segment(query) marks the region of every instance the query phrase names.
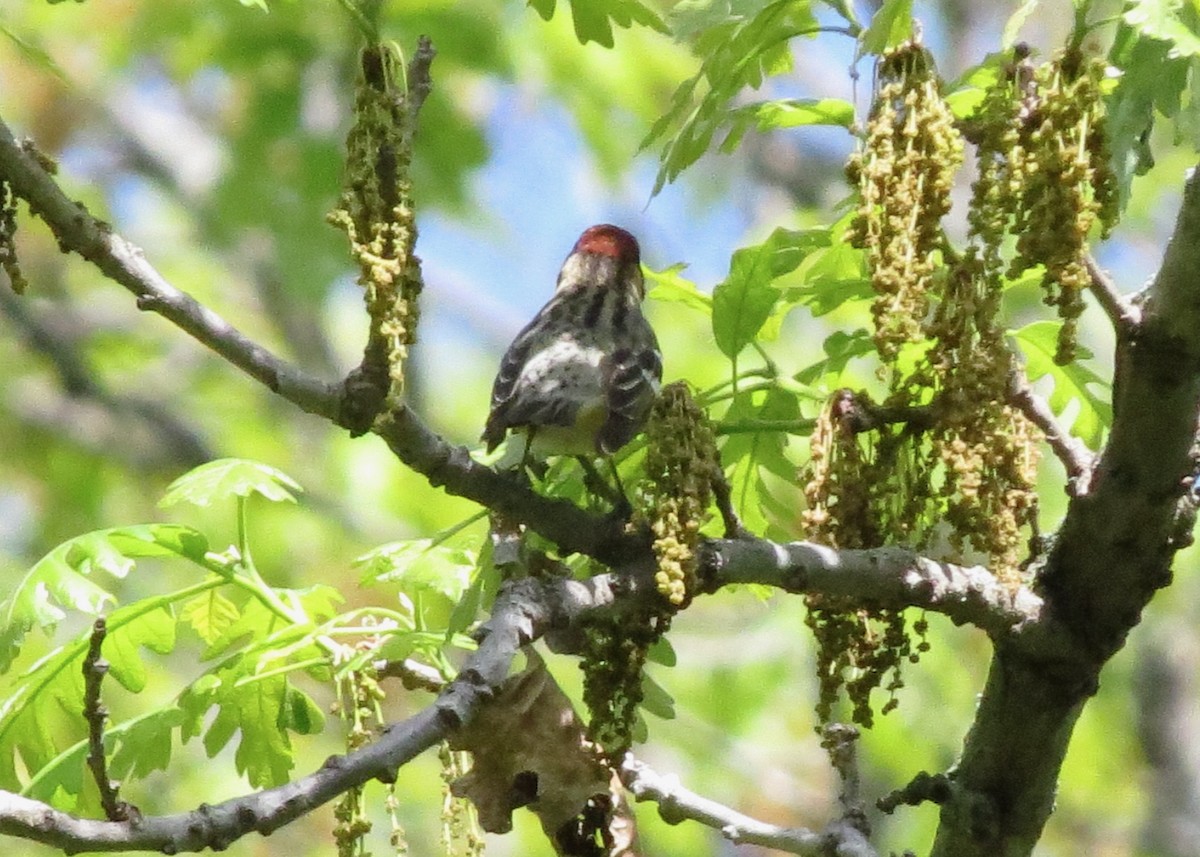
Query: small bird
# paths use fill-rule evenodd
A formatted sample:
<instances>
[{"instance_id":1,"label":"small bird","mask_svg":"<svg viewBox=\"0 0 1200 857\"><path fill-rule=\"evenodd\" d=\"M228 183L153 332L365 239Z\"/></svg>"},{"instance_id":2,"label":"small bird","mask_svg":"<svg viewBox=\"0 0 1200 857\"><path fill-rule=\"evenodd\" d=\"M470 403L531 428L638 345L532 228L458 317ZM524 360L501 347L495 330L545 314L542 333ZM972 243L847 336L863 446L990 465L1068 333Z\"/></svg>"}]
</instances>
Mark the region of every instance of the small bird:
<instances>
[{"instance_id":1,"label":"small bird","mask_svg":"<svg viewBox=\"0 0 1200 857\"><path fill-rule=\"evenodd\" d=\"M482 437L489 452L496 448L510 431L524 436L519 462L559 454L609 456L629 442L643 427L661 383L662 361L656 336L640 309L645 290L638 243L628 231L604 223L585 229L563 264L554 295L516 337L503 356L491 393L491 408Z\"/></svg>"}]
</instances>

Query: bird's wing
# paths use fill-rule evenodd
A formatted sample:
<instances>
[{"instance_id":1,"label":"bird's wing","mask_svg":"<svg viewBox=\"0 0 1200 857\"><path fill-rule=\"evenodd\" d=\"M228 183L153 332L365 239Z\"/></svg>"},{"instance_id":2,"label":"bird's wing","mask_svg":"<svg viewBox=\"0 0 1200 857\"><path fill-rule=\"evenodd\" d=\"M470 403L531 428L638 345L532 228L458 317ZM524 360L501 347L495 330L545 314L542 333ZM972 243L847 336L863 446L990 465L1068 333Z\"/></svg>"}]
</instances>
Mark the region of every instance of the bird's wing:
<instances>
[{"instance_id":1,"label":"bird's wing","mask_svg":"<svg viewBox=\"0 0 1200 857\"><path fill-rule=\"evenodd\" d=\"M529 355L534 339L531 333L537 320L535 317L516 337L503 356L492 389L490 410L482 437L486 443L489 452L501 443L511 422L509 416L509 412L515 402L516 386Z\"/></svg>"},{"instance_id":2,"label":"bird's wing","mask_svg":"<svg viewBox=\"0 0 1200 857\"><path fill-rule=\"evenodd\" d=\"M629 442L641 429L649 413L660 386L662 371L661 355L651 331L648 340L636 347L623 347L616 349L601 363L608 411L607 417L596 439L598 452L611 454Z\"/></svg>"}]
</instances>

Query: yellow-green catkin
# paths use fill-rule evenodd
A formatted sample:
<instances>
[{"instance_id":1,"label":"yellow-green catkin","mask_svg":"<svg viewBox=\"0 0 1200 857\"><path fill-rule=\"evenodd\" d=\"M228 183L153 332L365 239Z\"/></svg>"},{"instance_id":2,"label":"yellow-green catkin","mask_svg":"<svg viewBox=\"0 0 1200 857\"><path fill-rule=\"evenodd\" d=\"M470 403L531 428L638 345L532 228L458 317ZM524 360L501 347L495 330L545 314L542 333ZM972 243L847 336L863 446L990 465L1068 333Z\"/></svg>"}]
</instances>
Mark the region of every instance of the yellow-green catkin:
<instances>
[{"instance_id":1,"label":"yellow-green catkin","mask_svg":"<svg viewBox=\"0 0 1200 857\"><path fill-rule=\"evenodd\" d=\"M963 142L941 93L941 84L930 53L915 39L890 50L881 57L877 67L877 86L861 146L847 163L847 176L860 190L860 203L849 234L852 245L866 250L875 296L873 307L875 345L885 363L893 361L904 344L922 339L922 321L929 311L931 290L941 255L942 239L941 219L950 211L953 178L963 159Z\"/></svg>"},{"instance_id":2,"label":"yellow-green catkin","mask_svg":"<svg viewBox=\"0 0 1200 857\"><path fill-rule=\"evenodd\" d=\"M701 527L707 515L719 466L713 429L684 382L677 382L662 388L646 426L645 483L639 492L634 526L648 526L657 563L655 582L662 601L647 605L640 615L626 615L619 621L598 621L586 627L581 668L584 674L584 699L591 713L587 735L616 763L632 742L637 724L637 708L643 698L642 673L649 648L668 630L673 614L688 604L696 589L696 566Z\"/></svg>"},{"instance_id":3,"label":"yellow-green catkin","mask_svg":"<svg viewBox=\"0 0 1200 857\"><path fill-rule=\"evenodd\" d=\"M451 784L463 777L470 769L468 752L451 750L448 743L443 742L439 749L439 759L442 765L443 797L441 817L441 835L442 853L448 857L482 857L487 848L474 806L467 798L454 796Z\"/></svg>"},{"instance_id":4,"label":"yellow-green catkin","mask_svg":"<svg viewBox=\"0 0 1200 857\"><path fill-rule=\"evenodd\" d=\"M714 433L706 416L693 399L685 382L676 382L663 388L647 422L646 488L640 500L639 518L647 521L654 537L653 549L658 562L656 580L660 592L674 608L684 606L695 586L696 553L700 538L700 529L706 518L712 497L712 486L719 467Z\"/></svg>"},{"instance_id":5,"label":"yellow-green catkin","mask_svg":"<svg viewBox=\"0 0 1200 857\"><path fill-rule=\"evenodd\" d=\"M410 171L415 110L405 88L403 66L392 48L376 45L363 49L354 110L354 121L347 138L347 155L342 194L338 205L327 219L347 234L359 271L371 324L368 359L382 361L387 367L390 400L399 400L404 388L404 364L409 346L414 342L418 315L418 297L422 282L418 260L413 253L416 231Z\"/></svg>"},{"instance_id":6,"label":"yellow-green catkin","mask_svg":"<svg viewBox=\"0 0 1200 857\"><path fill-rule=\"evenodd\" d=\"M905 507L911 496L922 497L928 491L904 489L905 480L913 466L902 457L909 449L903 434L886 434L873 441L857 430L857 410L866 407L852 391L840 390L825 404L812 436L810 461L804 476L807 508L802 519L809 539L840 548L876 547L887 541L906 541L910 524L920 514ZM805 622L815 636L819 692L816 712L822 725L833 720L836 702L843 692L851 706L849 716L864 728L873 725L872 691L880 687L888 693L882 714L897 706L897 692L903 686L902 667L928 649L922 620L912 627L921 639L916 645L911 642L903 611L865 606L850 600L812 595L806 597Z\"/></svg>"},{"instance_id":7,"label":"yellow-green catkin","mask_svg":"<svg viewBox=\"0 0 1200 857\"><path fill-rule=\"evenodd\" d=\"M374 736L374 727L384 722L380 708L383 692L376 678L368 672L351 671L338 678L338 702L336 707L347 726L346 749L351 752L369 743ZM363 787L359 786L346 791L334 805L335 826L333 832L338 857L366 857L365 838L373 826L367 815L363 797Z\"/></svg>"},{"instance_id":8,"label":"yellow-green catkin","mask_svg":"<svg viewBox=\"0 0 1200 857\"><path fill-rule=\"evenodd\" d=\"M999 264L1001 243L1006 233L1016 236L1016 251L1004 272L1010 279L1039 266L1044 270L1041 282L1047 304L1055 307L1063 322L1055 360L1067 364L1075 357L1078 318L1084 309L1083 290L1091 283L1087 265L1087 244L1094 229L1106 237L1117 221L1119 203L1115 177L1111 169L1102 88L1107 69L1104 59L1084 56L1077 47L1062 50L1044 64L1034 66L1024 52L1018 53L986 96L978 118L980 175L973 189L972 232L985 248L984 262Z\"/></svg>"}]
</instances>

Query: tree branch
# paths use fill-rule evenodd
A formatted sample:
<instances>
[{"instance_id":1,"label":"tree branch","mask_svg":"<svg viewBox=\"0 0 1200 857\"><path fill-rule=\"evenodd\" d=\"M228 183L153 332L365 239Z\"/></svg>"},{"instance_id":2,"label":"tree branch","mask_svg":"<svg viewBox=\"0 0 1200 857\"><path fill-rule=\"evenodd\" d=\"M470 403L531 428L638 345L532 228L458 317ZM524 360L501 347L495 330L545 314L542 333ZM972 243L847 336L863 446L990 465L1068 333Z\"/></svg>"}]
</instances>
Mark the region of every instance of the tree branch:
<instances>
[{"instance_id":1,"label":"tree branch","mask_svg":"<svg viewBox=\"0 0 1200 857\"><path fill-rule=\"evenodd\" d=\"M1092 473L1095 463L1095 456L1084 444L1061 425L1045 400L1034 392L1022 371L1014 369L1009 379L1008 401L1041 430L1048 444L1066 469L1068 480L1068 493L1075 495L1086 494L1089 489Z\"/></svg>"},{"instance_id":2,"label":"tree branch","mask_svg":"<svg viewBox=\"0 0 1200 857\"><path fill-rule=\"evenodd\" d=\"M877 857L877 853L859 830L841 820L833 822L821 833L802 828L787 828L759 821L697 794L681 786L676 778L660 775L630 755L626 756L620 773L624 784L639 802L649 800L657 803L660 816L671 825L689 819L715 829L733 843L758 845L805 857Z\"/></svg>"},{"instance_id":3,"label":"tree branch","mask_svg":"<svg viewBox=\"0 0 1200 857\"><path fill-rule=\"evenodd\" d=\"M48 225L64 250L76 252L137 297L138 308L156 312L268 387L309 412L335 420L338 402L337 387L315 380L286 363L232 327L225 320L170 284L145 258L141 250L112 231L110 226L91 215L82 204L67 198L36 155L16 140L8 126L0 119L0 177Z\"/></svg>"},{"instance_id":4,"label":"tree branch","mask_svg":"<svg viewBox=\"0 0 1200 857\"><path fill-rule=\"evenodd\" d=\"M957 624L973 624L997 639L1036 628L1042 615L1042 599L1025 587L1013 591L982 566L965 567L926 558L904 548L890 547L862 550L838 550L807 542L778 543L763 539L712 539L703 544L698 572L703 592L710 592L732 583L754 583L771 585L796 594L819 594L842 597L889 608L918 607L945 615Z\"/></svg>"},{"instance_id":5,"label":"tree branch","mask_svg":"<svg viewBox=\"0 0 1200 857\"><path fill-rule=\"evenodd\" d=\"M1108 316L1119 336L1131 333L1141 321L1142 312L1121 295L1113 281L1089 253L1084 260L1091 280L1090 287L1098 302Z\"/></svg>"}]
</instances>

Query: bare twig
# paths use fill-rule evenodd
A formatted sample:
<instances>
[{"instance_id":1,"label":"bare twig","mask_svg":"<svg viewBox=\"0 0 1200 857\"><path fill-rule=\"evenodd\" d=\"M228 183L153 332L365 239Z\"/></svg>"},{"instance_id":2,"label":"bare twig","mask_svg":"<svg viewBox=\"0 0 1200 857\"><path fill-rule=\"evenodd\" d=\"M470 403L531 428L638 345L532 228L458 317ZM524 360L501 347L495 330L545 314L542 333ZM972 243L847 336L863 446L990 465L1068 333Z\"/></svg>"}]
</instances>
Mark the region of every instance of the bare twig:
<instances>
[{"instance_id":1,"label":"bare twig","mask_svg":"<svg viewBox=\"0 0 1200 857\"><path fill-rule=\"evenodd\" d=\"M718 463L714 468L714 473L711 483L714 502L721 514L724 527L724 534L726 538L736 538L747 537L751 535L743 525L734 508L731 493L731 488L722 469Z\"/></svg>"},{"instance_id":2,"label":"bare twig","mask_svg":"<svg viewBox=\"0 0 1200 857\"><path fill-rule=\"evenodd\" d=\"M381 660L372 665L377 678L398 678L405 689L412 690L420 689L433 693L439 693L447 683L440 672L433 667L412 658L398 660Z\"/></svg>"},{"instance_id":3,"label":"bare twig","mask_svg":"<svg viewBox=\"0 0 1200 857\"><path fill-rule=\"evenodd\" d=\"M422 34L418 40L418 46L407 68L408 116L405 131L407 147L411 152L412 142L417 130L417 119L426 99L432 90L432 78L430 72L432 62L436 55L436 51L429 37Z\"/></svg>"},{"instance_id":4,"label":"bare twig","mask_svg":"<svg viewBox=\"0 0 1200 857\"><path fill-rule=\"evenodd\" d=\"M1034 392L1021 371L1015 369L1010 376L1008 401L1041 430L1049 446L1065 467L1068 479L1068 493L1074 496L1087 495L1095 463L1095 456L1080 440L1069 433L1059 422L1045 400Z\"/></svg>"},{"instance_id":5,"label":"bare twig","mask_svg":"<svg viewBox=\"0 0 1200 857\"><path fill-rule=\"evenodd\" d=\"M1129 334L1140 323L1142 314L1139 308L1128 301L1121 295L1111 277L1103 270L1089 253L1084 260L1091 280L1090 287L1098 302L1108 316L1119 335Z\"/></svg>"},{"instance_id":6,"label":"bare twig","mask_svg":"<svg viewBox=\"0 0 1200 857\"><path fill-rule=\"evenodd\" d=\"M827 857L835 854L844 857L877 857L877 853L858 829L837 821L821 832L800 828L786 828L757 820L686 789L673 777L659 775L630 754L626 756L620 774L625 785L638 801L654 801L662 818L669 823L691 820L715 829L734 844L754 844L805 857Z\"/></svg>"},{"instance_id":7,"label":"bare twig","mask_svg":"<svg viewBox=\"0 0 1200 857\"><path fill-rule=\"evenodd\" d=\"M104 731L108 712L101 700L101 688L103 680L109 669L109 664L101 655L102 645L107 633L106 619L100 616L94 622L88 650L82 665L85 683L83 715L88 725L88 742L89 750L86 761L98 788L102 808L110 821L121 822L139 818L140 814L137 809L119 798L118 793L119 784L109 779L104 744Z\"/></svg>"},{"instance_id":8,"label":"bare twig","mask_svg":"<svg viewBox=\"0 0 1200 857\"><path fill-rule=\"evenodd\" d=\"M860 831L864 837L869 837L871 832L866 815L866 808L861 796L861 780L857 762L856 743L861 734L853 725L841 723L828 723L822 730L822 746L827 750L832 765L842 782L839 798L843 808L842 820L848 825Z\"/></svg>"},{"instance_id":9,"label":"bare twig","mask_svg":"<svg viewBox=\"0 0 1200 857\"><path fill-rule=\"evenodd\" d=\"M920 772L906 786L890 793L876 802L877 808L885 813L891 814L901 805L916 806L926 802L941 804L945 802L950 794L951 779L945 774L932 775L926 772Z\"/></svg>"}]
</instances>

